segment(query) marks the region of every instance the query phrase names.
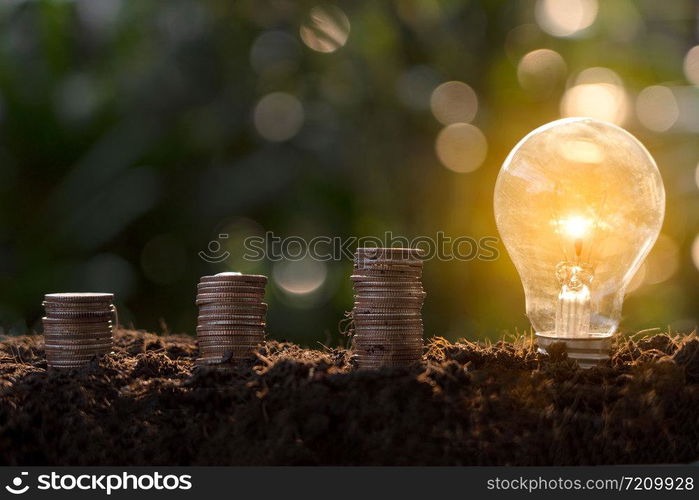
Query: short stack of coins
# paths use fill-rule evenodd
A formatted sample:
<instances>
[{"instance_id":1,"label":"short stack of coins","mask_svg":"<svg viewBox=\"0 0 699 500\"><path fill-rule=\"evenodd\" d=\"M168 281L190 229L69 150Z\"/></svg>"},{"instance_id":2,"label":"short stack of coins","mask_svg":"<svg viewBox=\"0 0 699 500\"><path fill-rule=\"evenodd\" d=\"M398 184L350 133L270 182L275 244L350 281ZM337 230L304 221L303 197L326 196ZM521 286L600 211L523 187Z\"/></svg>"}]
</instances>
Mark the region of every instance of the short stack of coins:
<instances>
[{"instance_id":1,"label":"short stack of coins","mask_svg":"<svg viewBox=\"0 0 699 500\"><path fill-rule=\"evenodd\" d=\"M354 308L352 314L354 326L354 348L360 369L376 369L384 367L398 367L410 365L421 361L423 352L423 327L421 311L425 296L421 280L423 263L420 249L402 248L358 248L355 254L353 274L351 278L355 292Z\"/></svg>"},{"instance_id":2,"label":"short stack of coins","mask_svg":"<svg viewBox=\"0 0 699 500\"><path fill-rule=\"evenodd\" d=\"M235 273L231 272L202 277L198 285L196 303L199 309L197 332L200 356L197 360L198 365L223 366L251 357L253 352L265 339L265 320L267 304L263 302L267 280L266 276Z\"/></svg>"},{"instance_id":3,"label":"short stack of coins","mask_svg":"<svg viewBox=\"0 0 699 500\"><path fill-rule=\"evenodd\" d=\"M45 295L43 305L47 314L43 319L46 358L49 367L58 368L77 368L90 362L94 357L110 353L113 344L112 333L117 319L113 302L114 296L110 293L52 293Z\"/></svg>"}]
</instances>

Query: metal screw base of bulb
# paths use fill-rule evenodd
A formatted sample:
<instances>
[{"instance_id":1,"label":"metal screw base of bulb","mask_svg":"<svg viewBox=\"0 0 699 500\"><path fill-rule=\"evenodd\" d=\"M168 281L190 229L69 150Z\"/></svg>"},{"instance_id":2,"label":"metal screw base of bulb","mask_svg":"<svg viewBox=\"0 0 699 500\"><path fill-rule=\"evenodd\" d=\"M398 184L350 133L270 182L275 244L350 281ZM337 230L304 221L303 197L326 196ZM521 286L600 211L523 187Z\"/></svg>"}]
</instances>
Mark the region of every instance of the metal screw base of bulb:
<instances>
[{"instance_id":1,"label":"metal screw base of bulb","mask_svg":"<svg viewBox=\"0 0 699 500\"><path fill-rule=\"evenodd\" d=\"M586 369L595 366L600 362L609 359L610 355L612 334L593 334L588 337L580 337L576 338L564 337L558 337L547 332L536 333L539 353L546 354L548 347L555 343L565 343L568 358L576 360L579 366Z\"/></svg>"}]
</instances>

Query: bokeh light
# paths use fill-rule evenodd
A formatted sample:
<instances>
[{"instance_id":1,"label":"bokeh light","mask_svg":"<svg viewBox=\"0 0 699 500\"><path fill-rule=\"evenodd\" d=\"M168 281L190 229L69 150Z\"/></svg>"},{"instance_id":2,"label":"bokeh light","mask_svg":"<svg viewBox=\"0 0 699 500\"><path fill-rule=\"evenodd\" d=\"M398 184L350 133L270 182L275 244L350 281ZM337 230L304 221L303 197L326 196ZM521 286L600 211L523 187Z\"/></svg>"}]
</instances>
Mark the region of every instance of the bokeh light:
<instances>
[{"instance_id":1,"label":"bokeh light","mask_svg":"<svg viewBox=\"0 0 699 500\"><path fill-rule=\"evenodd\" d=\"M561 103L561 112L563 116L568 117L582 116L594 118L621 125L625 121L627 114L627 100L623 89L609 84L581 84L573 87L566 91Z\"/></svg>"},{"instance_id":2,"label":"bokeh light","mask_svg":"<svg viewBox=\"0 0 699 500\"><path fill-rule=\"evenodd\" d=\"M699 270L699 234L694 238L691 249L691 254L693 262L697 270Z\"/></svg>"},{"instance_id":3,"label":"bokeh light","mask_svg":"<svg viewBox=\"0 0 699 500\"><path fill-rule=\"evenodd\" d=\"M695 133L699 133L699 86L676 86L671 89L676 100L679 112L679 116L673 128L673 131Z\"/></svg>"},{"instance_id":4,"label":"bokeh light","mask_svg":"<svg viewBox=\"0 0 699 500\"><path fill-rule=\"evenodd\" d=\"M575 79L575 84L585 84L604 83L614 85L619 87L623 86L623 82L621 78L617 73L610 69L605 67L590 67L579 72Z\"/></svg>"},{"instance_id":5,"label":"bokeh light","mask_svg":"<svg viewBox=\"0 0 699 500\"><path fill-rule=\"evenodd\" d=\"M299 132L304 120L304 113L302 104L297 98L289 94L281 92L274 92L263 97L257 104L254 111L254 125L260 135L270 141L279 142L287 140L293 137Z\"/></svg>"},{"instance_id":6,"label":"bokeh light","mask_svg":"<svg viewBox=\"0 0 699 500\"><path fill-rule=\"evenodd\" d=\"M455 172L462 173L472 172L481 166L487 155L487 141L480 129L473 125L464 123L457 123L449 125L441 130L436 141L436 151L439 159L445 167Z\"/></svg>"},{"instance_id":7,"label":"bokeh light","mask_svg":"<svg viewBox=\"0 0 699 500\"><path fill-rule=\"evenodd\" d=\"M300 37L306 46L315 51L325 53L330 53L334 52L346 44L350 33L350 21L342 10L335 6L328 5L314 7L309 11L307 19L302 25L299 30Z\"/></svg>"},{"instance_id":8,"label":"bokeh light","mask_svg":"<svg viewBox=\"0 0 699 500\"><path fill-rule=\"evenodd\" d=\"M688 81L694 85L699 85L699 45L693 47L689 50L685 56L683 66L684 72L686 77Z\"/></svg>"},{"instance_id":9,"label":"bokeh light","mask_svg":"<svg viewBox=\"0 0 699 500\"><path fill-rule=\"evenodd\" d=\"M664 86L651 86L642 90L639 94L636 100L636 113L639 120L646 128L658 132L664 132L670 129L678 120L680 114L677 101L671 89Z\"/></svg>"},{"instance_id":10,"label":"bokeh light","mask_svg":"<svg viewBox=\"0 0 699 500\"><path fill-rule=\"evenodd\" d=\"M647 268L644 282L647 284L657 284L668 280L676 273L679 267L679 248L677 243L670 237L664 234L661 234L647 258L646 263Z\"/></svg>"},{"instance_id":11,"label":"bokeh light","mask_svg":"<svg viewBox=\"0 0 699 500\"><path fill-rule=\"evenodd\" d=\"M564 81L567 69L566 64L562 56L556 51L549 49L536 49L524 55L519 62L517 70L518 81L523 89L536 94L547 94Z\"/></svg>"},{"instance_id":12,"label":"bokeh light","mask_svg":"<svg viewBox=\"0 0 699 500\"><path fill-rule=\"evenodd\" d=\"M438 121L445 125L456 123L470 123L475 117L478 110L478 98L474 90L468 84L458 81L450 81L442 84L435 88L430 99L430 106L433 114Z\"/></svg>"},{"instance_id":13,"label":"bokeh light","mask_svg":"<svg viewBox=\"0 0 699 500\"><path fill-rule=\"evenodd\" d=\"M626 294L630 294L635 292L643 285L645 280L647 267L645 261L639 268L630 282L626 290Z\"/></svg>"},{"instance_id":14,"label":"bokeh light","mask_svg":"<svg viewBox=\"0 0 699 500\"><path fill-rule=\"evenodd\" d=\"M538 0L536 5L535 12L537 22L542 29L553 36L562 37L571 37L577 35L584 30L590 27L594 22L597 16L598 10L598 5L597 0Z\"/></svg>"},{"instance_id":15,"label":"bokeh light","mask_svg":"<svg viewBox=\"0 0 699 500\"><path fill-rule=\"evenodd\" d=\"M327 275L327 264L324 262L307 257L300 260L282 260L274 264L272 275L276 286L285 293L289 295L308 295L318 291L326 281Z\"/></svg>"},{"instance_id":16,"label":"bokeh light","mask_svg":"<svg viewBox=\"0 0 699 500\"><path fill-rule=\"evenodd\" d=\"M586 69L579 74L575 81L575 85L566 91L561 101L561 113L564 117L585 116L610 122L619 125L623 124L627 119L630 107L629 100L621 79L612 71L606 68L597 67Z\"/></svg>"},{"instance_id":17,"label":"bokeh light","mask_svg":"<svg viewBox=\"0 0 699 500\"><path fill-rule=\"evenodd\" d=\"M247 254L246 241L250 238L256 238L260 239L264 237L265 231L262 225L249 218L240 216L235 216L222 225L218 233L226 237L219 241L222 251L228 252L229 256L224 263L225 269L229 271L237 271L243 273L249 273L253 274L264 273L264 261Z\"/></svg>"}]
</instances>

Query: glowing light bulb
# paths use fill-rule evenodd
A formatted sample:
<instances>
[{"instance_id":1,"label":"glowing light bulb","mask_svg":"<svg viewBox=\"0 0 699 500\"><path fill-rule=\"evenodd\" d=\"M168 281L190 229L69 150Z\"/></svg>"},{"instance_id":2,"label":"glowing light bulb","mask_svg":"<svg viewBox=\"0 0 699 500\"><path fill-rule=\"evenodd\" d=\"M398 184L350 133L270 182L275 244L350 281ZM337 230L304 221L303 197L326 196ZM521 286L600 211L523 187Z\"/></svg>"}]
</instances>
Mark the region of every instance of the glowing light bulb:
<instances>
[{"instance_id":1,"label":"glowing light bulb","mask_svg":"<svg viewBox=\"0 0 699 500\"><path fill-rule=\"evenodd\" d=\"M569 357L585 368L608 356L610 340L618 327L624 295L627 287L657 238L664 218L665 194L662 180L653 158L639 141L626 131L614 125L588 118L569 118L553 122L536 129L519 142L506 158L497 179L494 196L494 209L498 230L521 278L525 294L527 315L536 333L540 351L544 353L553 342L565 342Z\"/></svg>"}]
</instances>

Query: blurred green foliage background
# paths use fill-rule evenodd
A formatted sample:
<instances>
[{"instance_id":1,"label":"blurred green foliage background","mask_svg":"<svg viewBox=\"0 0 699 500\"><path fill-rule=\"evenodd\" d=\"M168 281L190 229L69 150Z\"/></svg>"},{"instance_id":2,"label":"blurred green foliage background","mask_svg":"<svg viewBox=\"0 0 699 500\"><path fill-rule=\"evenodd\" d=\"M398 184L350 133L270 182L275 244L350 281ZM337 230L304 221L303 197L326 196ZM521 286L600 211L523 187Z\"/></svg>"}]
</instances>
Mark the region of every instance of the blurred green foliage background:
<instances>
[{"instance_id":1,"label":"blurred green foliage background","mask_svg":"<svg viewBox=\"0 0 699 500\"><path fill-rule=\"evenodd\" d=\"M241 256L242 238L271 231L280 236L382 236L386 230L398 235L497 236L492 210L492 191L499 166L517 141L535 127L566 115L594 115L623 125L645 143L658 162L667 190L667 215L661 238L635 281L624 308L623 330L668 326L681 331L693 330L699 317L699 188L699 89L698 11L696 1L608 0L407 0L322 3L286 0L4 0L0 5L0 322L4 333L17 334L40 329L42 294L57 291L114 291L123 323L150 330L193 333L196 320L195 285L199 276L229 269L269 274L268 336L311 344L341 342L337 324L351 305L350 262L247 262ZM528 329L521 286L511 261L500 244L501 257L494 261L427 261L424 282L428 294L424 314L427 335L494 339L507 331ZM197 253L216 250L217 241L233 255L221 264L206 263Z\"/></svg>"}]
</instances>

